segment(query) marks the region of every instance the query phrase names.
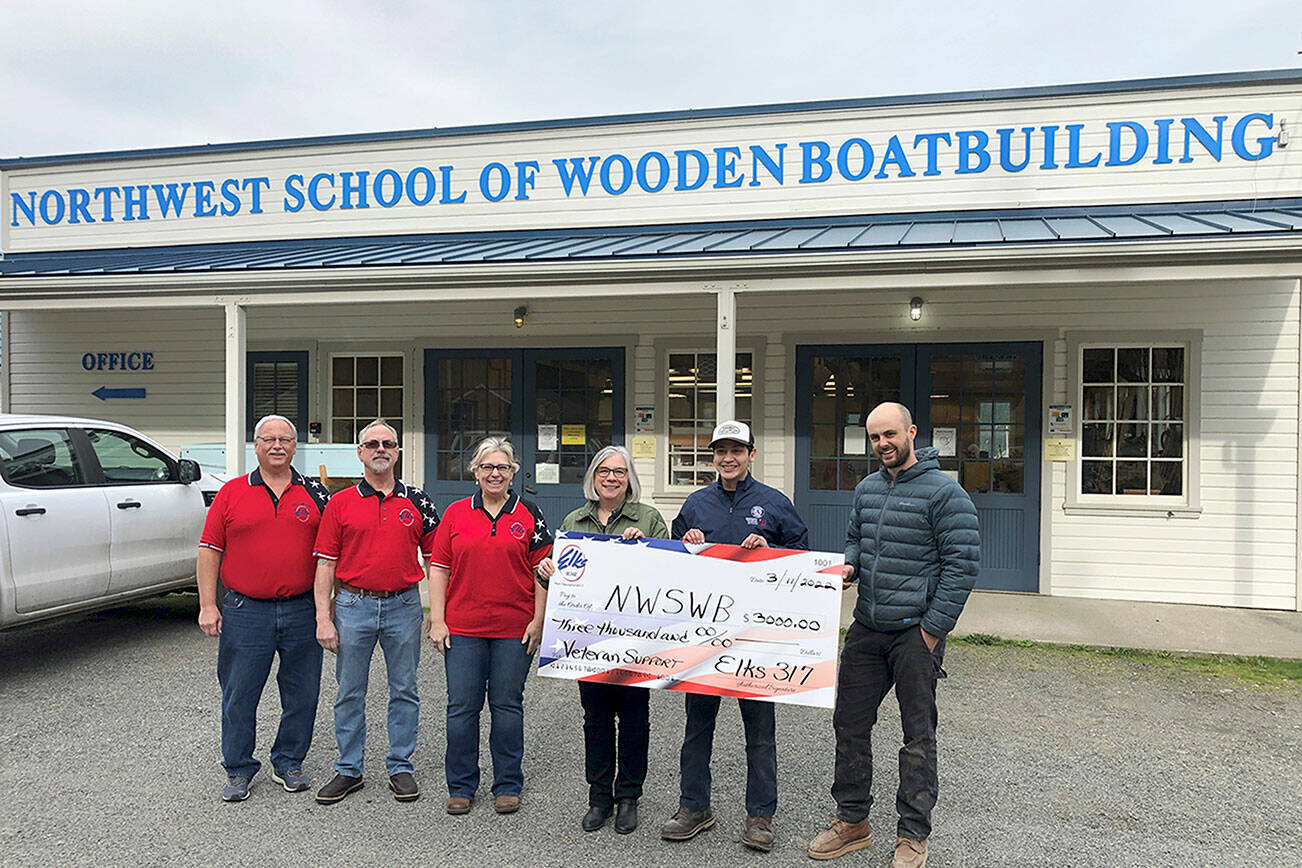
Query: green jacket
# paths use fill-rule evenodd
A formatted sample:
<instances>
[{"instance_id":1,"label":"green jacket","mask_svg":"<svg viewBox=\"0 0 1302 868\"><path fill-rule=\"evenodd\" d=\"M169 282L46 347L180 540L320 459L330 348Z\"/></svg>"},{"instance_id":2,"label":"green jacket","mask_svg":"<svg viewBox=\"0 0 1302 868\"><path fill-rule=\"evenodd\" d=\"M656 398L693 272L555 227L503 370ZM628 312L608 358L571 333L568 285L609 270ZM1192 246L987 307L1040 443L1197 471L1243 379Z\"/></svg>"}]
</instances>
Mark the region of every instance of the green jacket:
<instances>
[{"instance_id":1,"label":"green jacket","mask_svg":"<svg viewBox=\"0 0 1302 868\"><path fill-rule=\"evenodd\" d=\"M561 525L561 529L585 532L600 533L619 536L628 528L635 527L643 532L644 536L658 538L669 538L668 528L662 516L656 508L645 503L625 501L615 512L605 526L600 523L597 516L598 502L590 501L567 515Z\"/></svg>"}]
</instances>

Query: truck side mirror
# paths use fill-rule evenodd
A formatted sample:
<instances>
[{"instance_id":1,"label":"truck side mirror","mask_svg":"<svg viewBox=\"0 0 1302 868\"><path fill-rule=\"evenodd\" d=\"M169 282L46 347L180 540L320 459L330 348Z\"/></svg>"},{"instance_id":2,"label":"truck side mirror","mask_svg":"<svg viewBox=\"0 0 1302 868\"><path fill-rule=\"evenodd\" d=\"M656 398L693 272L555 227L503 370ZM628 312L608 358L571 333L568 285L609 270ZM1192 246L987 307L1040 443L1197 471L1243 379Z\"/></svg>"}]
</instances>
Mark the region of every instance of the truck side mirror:
<instances>
[{"instance_id":1,"label":"truck side mirror","mask_svg":"<svg viewBox=\"0 0 1302 868\"><path fill-rule=\"evenodd\" d=\"M180 482L184 484L191 484L199 480L202 475L202 471L199 464L195 461L191 459L180 459L178 469Z\"/></svg>"}]
</instances>

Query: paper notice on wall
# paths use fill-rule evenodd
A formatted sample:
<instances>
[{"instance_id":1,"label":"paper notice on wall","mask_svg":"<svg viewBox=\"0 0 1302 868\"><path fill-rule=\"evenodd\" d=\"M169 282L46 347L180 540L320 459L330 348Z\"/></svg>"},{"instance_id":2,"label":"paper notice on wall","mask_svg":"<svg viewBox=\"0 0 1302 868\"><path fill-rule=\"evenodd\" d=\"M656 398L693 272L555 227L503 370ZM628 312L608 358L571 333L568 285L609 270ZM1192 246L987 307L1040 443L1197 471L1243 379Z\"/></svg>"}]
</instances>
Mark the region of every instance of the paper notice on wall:
<instances>
[{"instance_id":1,"label":"paper notice on wall","mask_svg":"<svg viewBox=\"0 0 1302 868\"><path fill-rule=\"evenodd\" d=\"M932 429L932 444L938 451L940 457L955 457L957 453L957 429L952 427L938 427Z\"/></svg>"},{"instance_id":2,"label":"paper notice on wall","mask_svg":"<svg viewBox=\"0 0 1302 868\"><path fill-rule=\"evenodd\" d=\"M1049 406L1048 430L1047 434L1051 437L1058 437L1072 434L1072 404L1054 404Z\"/></svg>"},{"instance_id":3,"label":"paper notice on wall","mask_svg":"<svg viewBox=\"0 0 1302 868\"><path fill-rule=\"evenodd\" d=\"M655 429L654 426L654 407L637 407L635 410L635 431L639 433L653 433Z\"/></svg>"},{"instance_id":4,"label":"paper notice on wall","mask_svg":"<svg viewBox=\"0 0 1302 868\"><path fill-rule=\"evenodd\" d=\"M586 426L583 424L566 424L561 426L561 441L562 445L586 445Z\"/></svg>"},{"instance_id":5,"label":"paper notice on wall","mask_svg":"<svg viewBox=\"0 0 1302 868\"><path fill-rule=\"evenodd\" d=\"M843 455L865 455L867 450L866 431L863 427L857 424L851 424L844 427L844 438Z\"/></svg>"},{"instance_id":6,"label":"paper notice on wall","mask_svg":"<svg viewBox=\"0 0 1302 868\"><path fill-rule=\"evenodd\" d=\"M1044 442L1044 460L1060 462L1073 461L1075 457L1075 440L1071 438L1046 438Z\"/></svg>"},{"instance_id":7,"label":"paper notice on wall","mask_svg":"<svg viewBox=\"0 0 1302 868\"><path fill-rule=\"evenodd\" d=\"M560 465L557 463L539 463L535 465L535 478L537 483L542 484L557 484L560 480Z\"/></svg>"},{"instance_id":8,"label":"paper notice on wall","mask_svg":"<svg viewBox=\"0 0 1302 868\"><path fill-rule=\"evenodd\" d=\"M553 451L557 449L558 445L558 426L554 424L538 424L537 443L537 448L541 451Z\"/></svg>"},{"instance_id":9,"label":"paper notice on wall","mask_svg":"<svg viewBox=\"0 0 1302 868\"><path fill-rule=\"evenodd\" d=\"M631 449L632 458L654 458L656 454L656 441L654 435L636 435L632 438Z\"/></svg>"}]
</instances>

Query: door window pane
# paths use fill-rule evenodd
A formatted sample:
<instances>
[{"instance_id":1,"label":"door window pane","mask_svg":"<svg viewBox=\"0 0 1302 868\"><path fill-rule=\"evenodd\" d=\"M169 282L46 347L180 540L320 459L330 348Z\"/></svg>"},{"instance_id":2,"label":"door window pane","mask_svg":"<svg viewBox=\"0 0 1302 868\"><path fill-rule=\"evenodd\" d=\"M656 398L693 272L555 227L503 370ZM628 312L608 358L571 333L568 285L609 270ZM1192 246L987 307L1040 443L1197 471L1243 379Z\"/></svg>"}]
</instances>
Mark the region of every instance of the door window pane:
<instances>
[{"instance_id":1,"label":"door window pane","mask_svg":"<svg viewBox=\"0 0 1302 868\"><path fill-rule=\"evenodd\" d=\"M0 468L6 481L13 485L31 488L54 488L86 484L85 475L66 431L59 429L34 429L17 431L0 432Z\"/></svg>"},{"instance_id":2,"label":"door window pane","mask_svg":"<svg viewBox=\"0 0 1302 868\"><path fill-rule=\"evenodd\" d=\"M107 482L113 484L144 484L179 480L177 465L158 449L134 436L114 431L94 429L85 431L90 440Z\"/></svg>"},{"instance_id":3,"label":"door window pane","mask_svg":"<svg viewBox=\"0 0 1302 868\"><path fill-rule=\"evenodd\" d=\"M610 358L584 359L539 359L532 364L535 381L535 420L537 424L556 425L557 448L550 450L537 449L535 463L558 465L556 478L563 484L579 484L594 453L612 443L613 421L613 364Z\"/></svg>"},{"instance_id":4,"label":"door window pane","mask_svg":"<svg viewBox=\"0 0 1302 868\"><path fill-rule=\"evenodd\" d=\"M996 460L1022 457L1024 447L1026 362L1023 356L1005 356L975 353L934 355L928 365L932 383L929 408L931 427L958 427L959 480L968 492L1023 493L1024 475L1021 461ZM936 385L938 375L944 387Z\"/></svg>"},{"instance_id":5,"label":"door window pane","mask_svg":"<svg viewBox=\"0 0 1302 868\"><path fill-rule=\"evenodd\" d=\"M487 436L510 437L512 400L511 383L512 360L508 357L486 358L444 358L439 360L437 370L436 428L437 442L435 469L438 479L446 481L474 480L469 462L478 443Z\"/></svg>"},{"instance_id":6,"label":"door window pane","mask_svg":"<svg viewBox=\"0 0 1302 868\"><path fill-rule=\"evenodd\" d=\"M851 490L875 467L864 429L867 414L882 401L899 401L901 360L897 354L870 356L820 356L811 359L810 380L804 387L808 389L813 418L810 433L811 487L815 490ZM959 376L956 367L952 374Z\"/></svg>"}]
</instances>

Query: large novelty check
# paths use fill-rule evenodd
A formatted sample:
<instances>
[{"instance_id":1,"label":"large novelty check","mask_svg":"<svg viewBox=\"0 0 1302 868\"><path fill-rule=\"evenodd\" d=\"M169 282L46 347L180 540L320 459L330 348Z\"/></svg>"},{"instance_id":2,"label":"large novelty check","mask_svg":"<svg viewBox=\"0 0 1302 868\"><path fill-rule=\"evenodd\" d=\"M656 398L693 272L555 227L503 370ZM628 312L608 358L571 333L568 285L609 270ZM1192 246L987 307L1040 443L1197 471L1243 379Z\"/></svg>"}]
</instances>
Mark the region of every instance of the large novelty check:
<instances>
[{"instance_id":1,"label":"large novelty check","mask_svg":"<svg viewBox=\"0 0 1302 868\"><path fill-rule=\"evenodd\" d=\"M539 669L544 676L826 707L833 707L840 616L842 555L768 548L747 550L731 545L710 544L691 546L676 541L644 539L632 543L602 535L560 531L553 551L558 568L550 583Z\"/></svg>"}]
</instances>

